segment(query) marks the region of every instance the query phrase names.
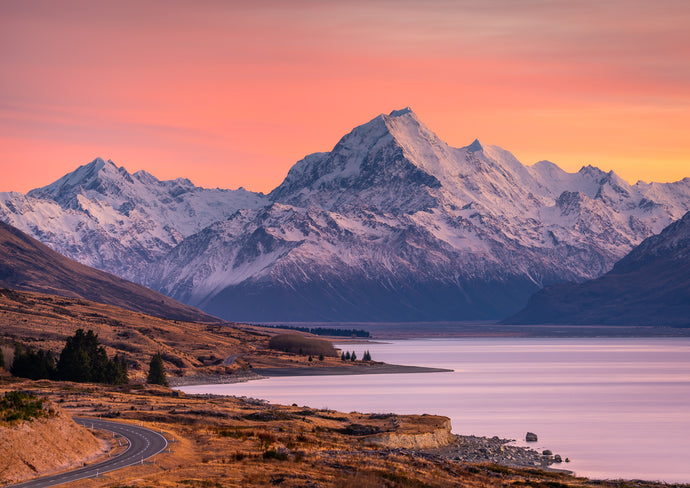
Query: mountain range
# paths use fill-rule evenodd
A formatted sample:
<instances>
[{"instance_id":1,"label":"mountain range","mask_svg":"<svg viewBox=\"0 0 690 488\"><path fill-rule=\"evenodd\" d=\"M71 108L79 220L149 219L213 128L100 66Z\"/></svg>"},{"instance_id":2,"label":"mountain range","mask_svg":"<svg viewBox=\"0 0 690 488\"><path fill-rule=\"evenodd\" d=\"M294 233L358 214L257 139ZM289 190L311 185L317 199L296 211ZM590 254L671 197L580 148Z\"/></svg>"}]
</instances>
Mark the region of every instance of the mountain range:
<instances>
[{"instance_id":1,"label":"mountain range","mask_svg":"<svg viewBox=\"0 0 690 488\"><path fill-rule=\"evenodd\" d=\"M133 174L109 161L97 159L49 185L27 193L0 193L0 219L19 228L67 256L147 286L183 302L229 320L256 321L412 321L499 319L519 311L533 293L545 286L571 281L579 282L600 277L640 242L660 231L690 210L690 177L674 183L627 183L614 173L587 166L572 174L545 160L526 167L508 151L476 141L463 148L450 147L425 126L409 108L378 116L345 135L330 152L311 154L294 165L281 185L267 195L241 190L203 189L184 179L161 181L142 171Z\"/></svg>"}]
</instances>

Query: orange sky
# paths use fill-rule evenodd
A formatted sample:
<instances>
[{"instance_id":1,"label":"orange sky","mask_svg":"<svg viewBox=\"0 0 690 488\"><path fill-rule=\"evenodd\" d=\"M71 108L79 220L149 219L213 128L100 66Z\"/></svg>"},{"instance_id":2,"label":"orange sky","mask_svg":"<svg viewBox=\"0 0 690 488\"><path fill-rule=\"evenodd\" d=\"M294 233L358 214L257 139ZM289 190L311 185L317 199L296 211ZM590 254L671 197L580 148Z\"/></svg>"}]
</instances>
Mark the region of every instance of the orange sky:
<instances>
[{"instance_id":1,"label":"orange sky","mask_svg":"<svg viewBox=\"0 0 690 488\"><path fill-rule=\"evenodd\" d=\"M269 191L281 182L291 165L310 152L330 150L343 134L379 114L410 105L422 121L452 146L464 146L476 139L506 148L527 165L546 158L573 172L588 163L616 172L629 181L672 181L690 175L690 3L683 1L460 0L274 1L183 0L24 1L0 0L0 191L24 191L44 185L98 156L108 158L132 172L143 168L163 180L184 175L201 186Z\"/></svg>"}]
</instances>

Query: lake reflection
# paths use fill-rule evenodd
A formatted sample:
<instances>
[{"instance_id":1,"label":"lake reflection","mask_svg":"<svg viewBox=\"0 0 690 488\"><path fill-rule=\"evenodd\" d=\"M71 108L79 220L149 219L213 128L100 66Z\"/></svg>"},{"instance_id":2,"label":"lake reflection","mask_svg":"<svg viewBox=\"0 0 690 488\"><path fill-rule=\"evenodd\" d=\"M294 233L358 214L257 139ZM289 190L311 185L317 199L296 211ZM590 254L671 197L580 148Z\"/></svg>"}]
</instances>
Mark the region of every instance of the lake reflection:
<instances>
[{"instance_id":1,"label":"lake reflection","mask_svg":"<svg viewBox=\"0 0 690 488\"><path fill-rule=\"evenodd\" d=\"M180 388L187 393L215 393L263 398L274 403L306 405L343 411L415 413L431 413L450 416L455 433L523 439L528 430L540 435L535 448L547 448L574 461L561 466L582 475L597 478L634 478L690 482L690 338L635 339L594 338L590 339L460 339L396 341L386 344L349 345L342 346L360 357L367 348L374 360L397 364L429 366L453 369L453 373L272 378L243 384L196 386Z\"/></svg>"}]
</instances>

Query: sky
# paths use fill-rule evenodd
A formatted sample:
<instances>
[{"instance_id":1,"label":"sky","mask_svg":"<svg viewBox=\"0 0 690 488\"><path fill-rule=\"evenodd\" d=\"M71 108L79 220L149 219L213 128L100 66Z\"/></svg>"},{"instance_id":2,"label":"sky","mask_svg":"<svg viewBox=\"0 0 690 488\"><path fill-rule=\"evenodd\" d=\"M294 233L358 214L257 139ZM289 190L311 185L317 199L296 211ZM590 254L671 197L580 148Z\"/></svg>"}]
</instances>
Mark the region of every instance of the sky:
<instances>
[{"instance_id":1,"label":"sky","mask_svg":"<svg viewBox=\"0 0 690 488\"><path fill-rule=\"evenodd\" d=\"M687 0L430 0L266 1L198 0L122 0L78 1L0 0L0 191L24 191L43 186L99 156L133 171L144 169L162 180L185 176L200 186L269 191L280 183L294 163L310 153L329 150L350 130L382 113L410 106L421 120L443 140L459 148L476 139L508 149L527 165L546 158L572 173L588 163L615 172L628 181L674 181L690 175L690 4Z\"/></svg>"}]
</instances>

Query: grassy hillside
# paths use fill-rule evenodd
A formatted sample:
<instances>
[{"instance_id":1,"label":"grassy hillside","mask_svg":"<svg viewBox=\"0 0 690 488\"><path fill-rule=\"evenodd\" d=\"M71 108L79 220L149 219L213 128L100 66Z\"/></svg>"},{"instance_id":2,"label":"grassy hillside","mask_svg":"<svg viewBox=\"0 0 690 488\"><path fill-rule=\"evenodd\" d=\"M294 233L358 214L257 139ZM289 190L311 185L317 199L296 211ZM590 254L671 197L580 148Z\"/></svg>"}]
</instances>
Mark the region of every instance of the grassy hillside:
<instances>
[{"instance_id":1,"label":"grassy hillside","mask_svg":"<svg viewBox=\"0 0 690 488\"><path fill-rule=\"evenodd\" d=\"M105 272L83 265L65 257L15 228L0 221L0 286L8 288L40 292L69 297L77 297L118 306L130 310L174 319L217 323L221 320L138 284L127 281Z\"/></svg>"}]
</instances>

